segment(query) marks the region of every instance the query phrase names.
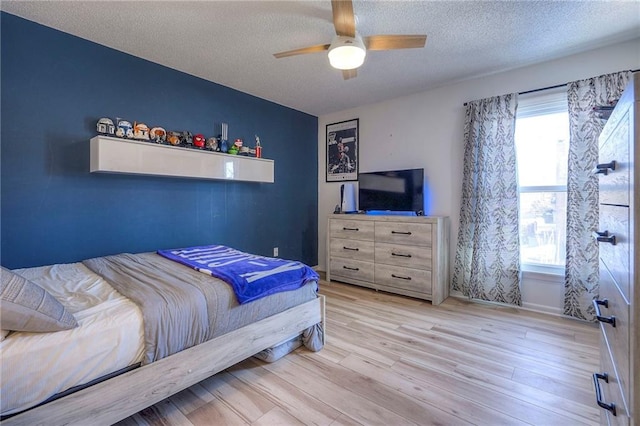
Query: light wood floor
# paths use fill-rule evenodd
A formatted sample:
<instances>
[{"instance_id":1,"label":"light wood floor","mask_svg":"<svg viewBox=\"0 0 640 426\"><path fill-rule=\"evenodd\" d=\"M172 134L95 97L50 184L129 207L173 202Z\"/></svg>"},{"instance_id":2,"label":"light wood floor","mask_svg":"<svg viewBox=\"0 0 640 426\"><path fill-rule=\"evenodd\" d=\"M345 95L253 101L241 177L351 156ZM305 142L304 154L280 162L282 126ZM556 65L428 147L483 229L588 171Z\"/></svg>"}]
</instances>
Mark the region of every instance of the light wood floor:
<instances>
[{"instance_id":1,"label":"light wood floor","mask_svg":"<svg viewBox=\"0 0 640 426\"><path fill-rule=\"evenodd\" d=\"M597 425L599 418L591 378L598 365L598 334L595 326L567 319L508 308L491 306L450 298L440 305L343 284L322 282L320 292L326 296L327 342L323 351L314 353L302 348L271 364L249 359L117 424L120 425L349 425L468 425Z\"/></svg>"}]
</instances>

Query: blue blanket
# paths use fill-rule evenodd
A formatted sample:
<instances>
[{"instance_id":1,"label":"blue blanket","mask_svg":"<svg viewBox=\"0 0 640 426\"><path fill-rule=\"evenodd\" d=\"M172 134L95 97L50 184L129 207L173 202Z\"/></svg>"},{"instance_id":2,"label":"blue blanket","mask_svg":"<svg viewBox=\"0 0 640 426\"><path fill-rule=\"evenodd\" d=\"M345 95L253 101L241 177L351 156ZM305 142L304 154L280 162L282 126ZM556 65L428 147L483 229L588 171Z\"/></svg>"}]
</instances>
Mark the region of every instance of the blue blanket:
<instances>
[{"instance_id":1,"label":"blue blanket","mask_svg":"<svg viewBox=\"0 0 640 426\"><path fill-rule=\"evenodd\" d=\"M301 287L309 281L318 280L318 274L308 266L300 262L276 258L265 257L246 253L221 245L211 245L168 250L158 250L157 253L162 256L175 261L222 280L231 285L240 304L247 303L265 296L279 292L293 290Z\"/></svg>"}]
</instances>

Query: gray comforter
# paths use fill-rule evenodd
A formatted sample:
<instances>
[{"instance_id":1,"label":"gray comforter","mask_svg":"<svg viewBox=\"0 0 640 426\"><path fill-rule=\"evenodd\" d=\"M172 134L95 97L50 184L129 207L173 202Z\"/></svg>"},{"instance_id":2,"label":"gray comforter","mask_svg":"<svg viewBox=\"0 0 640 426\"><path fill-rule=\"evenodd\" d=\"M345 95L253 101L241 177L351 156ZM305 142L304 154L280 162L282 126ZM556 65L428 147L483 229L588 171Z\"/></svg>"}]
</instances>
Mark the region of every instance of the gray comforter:
<instances>
[{"instance_id":1,"label":"gray comforter","mask_svg":"<svg viewBox=\"0 0 640 426\"><path fill-rule=\"evenodd\" d=\"M144 363L149 363L290 308L316 298L317 283L310 283L297 290L279 293L243 305L239 305L230 286L220 280L191 269L153 253L121 254L84 260L83 264L109 282L116 290L136 303L141 309L144 320L146 353ZM310 347L314 351L320 348Z\"/></svg>"}]
</instances>

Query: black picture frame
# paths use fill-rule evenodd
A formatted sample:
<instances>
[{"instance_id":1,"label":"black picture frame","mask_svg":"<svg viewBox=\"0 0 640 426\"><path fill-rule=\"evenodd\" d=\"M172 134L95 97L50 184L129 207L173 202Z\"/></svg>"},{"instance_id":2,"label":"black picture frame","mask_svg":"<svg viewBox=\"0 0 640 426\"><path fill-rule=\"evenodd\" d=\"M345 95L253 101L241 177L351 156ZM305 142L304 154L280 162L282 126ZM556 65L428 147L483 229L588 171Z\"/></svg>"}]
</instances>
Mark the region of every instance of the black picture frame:
<instances>
[{"instance_id":1,"label":"black picture frame","mask_svg":"<svg viewBox=\"0 0 640 426\"><path fill-rule=\"evenodd\" d=\"M326 182L358 181L358 175L359 159L358 155L359 135L359 118L343 121L326 125Z\"/></svg>"}]
</instances>

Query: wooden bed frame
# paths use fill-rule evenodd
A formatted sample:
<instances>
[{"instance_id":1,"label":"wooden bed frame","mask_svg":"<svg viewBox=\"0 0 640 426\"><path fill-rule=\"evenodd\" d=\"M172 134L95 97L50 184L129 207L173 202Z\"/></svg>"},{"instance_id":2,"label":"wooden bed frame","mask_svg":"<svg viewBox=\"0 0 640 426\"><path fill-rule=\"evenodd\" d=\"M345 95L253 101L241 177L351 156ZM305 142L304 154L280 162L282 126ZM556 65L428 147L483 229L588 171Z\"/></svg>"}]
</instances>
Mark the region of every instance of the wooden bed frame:
<instances>
[{"instance_id":1,"label":"wooden bed frame","mask_svg":"<svg viewBox=\"0 0 640 426\"><path fill-rule=\"evenodd\" d=\"M165 358L115 377L4 420L1 425L86 425L89 419L92 425L109 425L128 417L265 349L276 345L295 337L307 328L319 323L324 325L325 313L325 296L319 295L316 299L312 300Z\"/></svg>"}]
</instances>

